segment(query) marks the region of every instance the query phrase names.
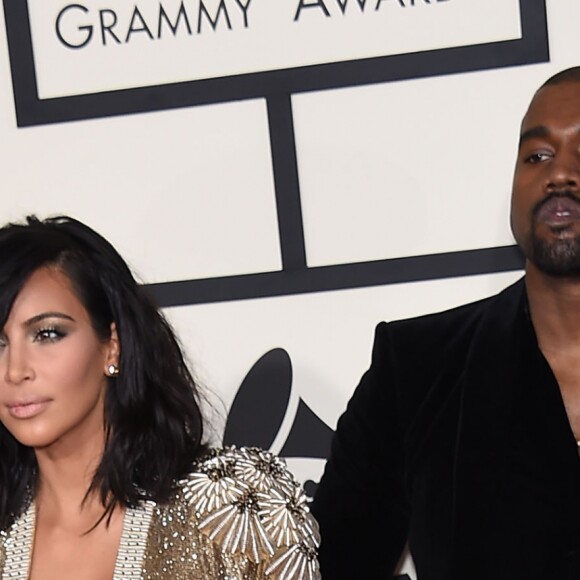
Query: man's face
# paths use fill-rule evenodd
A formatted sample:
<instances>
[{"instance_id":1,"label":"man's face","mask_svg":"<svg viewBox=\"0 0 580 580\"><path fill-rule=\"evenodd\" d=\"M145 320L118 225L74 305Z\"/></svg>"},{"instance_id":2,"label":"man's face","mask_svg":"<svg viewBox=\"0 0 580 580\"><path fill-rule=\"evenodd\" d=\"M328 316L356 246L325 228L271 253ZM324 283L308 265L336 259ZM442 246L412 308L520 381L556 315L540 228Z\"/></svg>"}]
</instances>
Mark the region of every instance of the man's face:
<instances>
[{"instance_id":1,"label":"man's face","mask_svg":"<svg viewBox=\"0 0 580 580\"><path fill-rule=\"evenodd\" d=\"M580 276L580 82L567 82L562 84L545 87L536 94L522 123L520 143L513 184L511 212L511 227L515 238L528 260L544 273L557 276Z\"/></svg>"}]
</instances>

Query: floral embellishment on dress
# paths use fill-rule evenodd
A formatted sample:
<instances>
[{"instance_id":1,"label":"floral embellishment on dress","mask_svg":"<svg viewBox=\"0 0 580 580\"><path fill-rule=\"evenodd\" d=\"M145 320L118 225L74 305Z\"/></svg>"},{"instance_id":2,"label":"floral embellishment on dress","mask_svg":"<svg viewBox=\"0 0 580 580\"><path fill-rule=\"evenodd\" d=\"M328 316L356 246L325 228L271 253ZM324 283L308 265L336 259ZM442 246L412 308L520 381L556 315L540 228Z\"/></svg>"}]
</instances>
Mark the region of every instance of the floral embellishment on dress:
<instances>
[{"instance_id":1,"label":"floral embellishment on dress","mask_svg":"<svg viewBox=\"0 0 580 580\"><path fill-rule=\"evenodd\" d=\"M285 463L281 458L258 448L243 448L239 458L235 464L235 475L259 491L264 491L273 488L282 486L291 491L296 484Z\"/></svg>"},{"instance_id":2,"label":"floral embellishment on dress","mask_svg":"<svg viewBox=\"0 0 580 580\"><path fill-rule=\"evenodd\" d=\"M266 570L266 575L273 580L320 580L320 573L316 549L304 543L293 545L290 549L281 551L272 561Z\"/></svg>"},{"instance_id":3,"label":"floral embellishment on dress","mask_svg":"<svg viewBox=\"0 0 580 580\"><path fill-rule=\"evenodd\" d=\"M210 539L221 546L222 551L232 554L241 553L248 557L251 562L258 563L262 562L264 558L273 556L275 551L271 541L266 532L259 517L259 502L255 491L250 491L234 502L221 508L201 521L199 527L202 532L207 532Z\"/></svg>"},{"instance_id":4,"label":"floral embellishment on dress","mask_svg":"<svg viewBox=\"0 0 580 580\"><path fill-rule=\"evenodd\" d=\"M180 482L186 501L193 506L197 514L201 516L236 501L246 493L248 489L239 479L235 478L235 461L230 457L213 456L203 462L199 467L199 471L191 474L187 479Z\"/></svg>"},{"instance_id":5,"label":"floral embellishment on dress","mask_svg":"<svg viewBox=\"0 0 580 580\"><path fill-rule=\"evenodd\" d=\"M241 448L229 447L212 453L197 464L197 471L180 483L187 503L195 509L200 531L226 554L243 556L255 564L264 564L267 578L274 580L319 580L320 576L316 555L316 551L320 541L317 523L310 513L305 495L288 470L284 461L270 453L256 448Z\"/></svg>"},{"instance_id":6,"label":"floral embellishment on dress","mask_svg":"<svg viewBox=\"0 0 580 580\"><path fill-rule=\"evenodd\" d=\"M290 494L282 493L275 489L271 489L268 494L261 494L260 503L261 510L260 514L266 530L273 539L277 548L284 546L288 547L305 540L312 548L317 548L320 540L317 522L310 515L306 498L299 486L295 485Z\"/></svg>"}]
</instances>

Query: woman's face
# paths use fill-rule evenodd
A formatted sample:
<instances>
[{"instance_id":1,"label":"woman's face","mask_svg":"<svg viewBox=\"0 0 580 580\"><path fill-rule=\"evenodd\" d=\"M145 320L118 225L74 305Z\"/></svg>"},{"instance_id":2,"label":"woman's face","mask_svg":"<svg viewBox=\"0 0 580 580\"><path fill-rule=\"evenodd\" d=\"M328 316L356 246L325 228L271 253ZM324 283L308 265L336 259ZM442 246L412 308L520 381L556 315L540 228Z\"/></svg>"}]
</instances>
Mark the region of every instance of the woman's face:
<instances>
[{"instance_id":1,"label":"woman's face","mask_svg":"<svg viewBox=\"0 0 580 580\"><path fill-rule=\"evenodd\" d=\"M55 268L44 267L33 273L18 295L5 325L0 334L0 421L20 443L38 449L67 447L67 443L77 446L94 441L95 437L103 438L104 398L107 384L106 373L108 364L117 364L119 355L117 335L113 324L110 339L103 341L94 333L88 313L73 291L69 278Z\"/></svg>"}]
</instances>

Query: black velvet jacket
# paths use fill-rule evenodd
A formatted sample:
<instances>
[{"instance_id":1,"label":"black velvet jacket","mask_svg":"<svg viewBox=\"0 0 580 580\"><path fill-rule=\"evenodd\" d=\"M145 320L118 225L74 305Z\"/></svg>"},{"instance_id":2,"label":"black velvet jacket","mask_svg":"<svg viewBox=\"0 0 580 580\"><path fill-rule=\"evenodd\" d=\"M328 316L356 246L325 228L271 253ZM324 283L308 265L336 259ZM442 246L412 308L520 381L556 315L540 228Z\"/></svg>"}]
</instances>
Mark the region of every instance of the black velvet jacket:
<instances>
[{"instance_id":1,"label":"black velvet jacket","mask_svg":"<svg viewBox=\"0 0 580 580\"><path fill-rule=\"evenodd\" d=\"M390 578L406 542L410 545L419 580L547 579L554 580L580 579L580 459L555 378L539 350L528 312L523 279L496 296L442 313L380 325L376 329L371 368L364 375L338 425L329 460L312 508L322 530L321 563L323 580Z\"/></svg>"}]
</instances>

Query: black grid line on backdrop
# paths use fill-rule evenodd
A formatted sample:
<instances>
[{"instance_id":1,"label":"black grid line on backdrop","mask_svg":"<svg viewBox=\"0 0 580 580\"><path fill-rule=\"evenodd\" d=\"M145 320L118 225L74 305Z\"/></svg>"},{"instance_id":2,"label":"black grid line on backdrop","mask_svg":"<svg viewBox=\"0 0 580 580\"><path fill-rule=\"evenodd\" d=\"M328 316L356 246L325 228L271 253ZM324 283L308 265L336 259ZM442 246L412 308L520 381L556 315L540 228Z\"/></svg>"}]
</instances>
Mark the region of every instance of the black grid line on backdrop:
<instances>
[{"instance_id":1,"label":"black grid line on backdrop","mask_svg":"<svg viewBox=\"0 0 580 580\"><path fill-rule=\"evenodd\" d=\"M4 0L4 7L18 127L23 127L163 110L214 103L261 98L266 100L268 115L282 266L282 271L215 278L164 282L148 286L163 307L324 291L515 270L523 268L523 260L515 246L480 249L313 268L307 266L303 227L291 99L292 94L313 91L545 62L550 60L545 0L520 0L522 38L514 40L280 70L50 99L39 99L27 2L23 0Z\"/></svg>"}]
</instances>

